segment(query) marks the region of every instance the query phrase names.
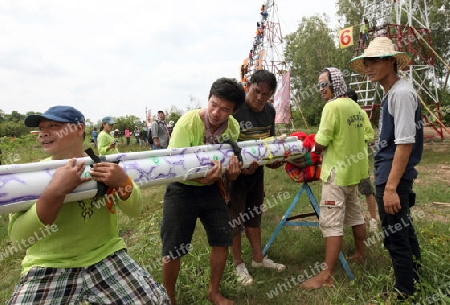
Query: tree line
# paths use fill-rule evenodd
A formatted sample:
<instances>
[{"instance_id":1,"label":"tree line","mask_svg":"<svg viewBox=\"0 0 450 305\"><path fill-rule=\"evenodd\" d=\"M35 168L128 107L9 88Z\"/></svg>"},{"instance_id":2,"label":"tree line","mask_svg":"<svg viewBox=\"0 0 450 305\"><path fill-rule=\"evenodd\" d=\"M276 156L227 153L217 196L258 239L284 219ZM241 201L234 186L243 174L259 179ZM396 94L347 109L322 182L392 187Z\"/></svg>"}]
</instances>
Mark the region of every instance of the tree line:
<instances>
[{"instance_id":1,"label":"tree line","mask_svg":"<svg viewBox=\"0 0 450 305\"><path fill-rule=\"evenodd\" d=\"M25 114L22 114L17 111L13 111L9 115L0 109L0 137L18 138L29 134L32 131L37 129L24 126L24 120L28 115L37 114L41 114L43 113L30 111ZM146 125L146 121L143 121L138 117L134 115L123 115L125 116L115 117L114 119L116 123L114 127L120 131L124 131L126 127L129 127L131 132L136 126L140 129ZM169 110L166 110L166 122L172 121L176 122L180 118L183 113L184 112L173 105ZM88 118L86 118L86 132L89 136L95 126L100 130L101 124L101 119L94 123Z\"/></svg>"}]
</instances>

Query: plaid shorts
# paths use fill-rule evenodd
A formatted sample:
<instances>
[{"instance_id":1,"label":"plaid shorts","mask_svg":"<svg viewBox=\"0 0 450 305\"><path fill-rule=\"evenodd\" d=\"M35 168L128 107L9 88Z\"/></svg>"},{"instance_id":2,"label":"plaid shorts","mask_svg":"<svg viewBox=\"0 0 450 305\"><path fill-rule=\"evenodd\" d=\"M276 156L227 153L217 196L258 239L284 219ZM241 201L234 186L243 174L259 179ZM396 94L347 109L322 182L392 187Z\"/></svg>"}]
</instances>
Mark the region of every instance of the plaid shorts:
<instances>
[{"instance_id":1,"label":"plaid shorts","mask_svg":"<svg viewBox=\"0 0 450 305\"><path fill-rule=\"evenodd\" d=\"M58 268L34 267L26 274L22 276L11 298L7 304L113 304L170 304L170 300L166 294L165 289L161 286L127 254L125 249L118 251L92 266L80 268Z\"/></svg>"}]
</instances>

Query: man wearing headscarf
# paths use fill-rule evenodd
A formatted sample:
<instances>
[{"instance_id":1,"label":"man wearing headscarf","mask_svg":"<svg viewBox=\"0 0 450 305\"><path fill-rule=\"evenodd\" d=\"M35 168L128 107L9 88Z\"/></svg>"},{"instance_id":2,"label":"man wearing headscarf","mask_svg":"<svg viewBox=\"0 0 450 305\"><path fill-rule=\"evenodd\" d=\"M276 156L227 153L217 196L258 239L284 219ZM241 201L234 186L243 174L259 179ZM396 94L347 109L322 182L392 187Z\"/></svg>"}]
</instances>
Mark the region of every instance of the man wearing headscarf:
<instances>
[{"instance_id":1,"label":"man wearing headscarf","mask_svg":"<svg viewBox=\"0 0 450 305\"><path fill-rule=\"evenodd\" d=\"M327 102L323 109L319 129L315 137L315 152L323 154L323 159L320 179L323 183L320 207L319 225L326 240L325 267L318 275L302 283L300 287L304 289L316 289L332 285L335 266L342 246L344 225L352 227L355 243L355 254L348 259L359 260L363 258L365 249L364 241L366 233L358 192L358 185L361 180L368 177L367 151L364 135L364 118L361 112L361 108L351 99L346 96L347 87L344 80L342 72L338 69L330 67L321 71L319 75L319 87L321 95Z\"/></svg>"}]
</instances>

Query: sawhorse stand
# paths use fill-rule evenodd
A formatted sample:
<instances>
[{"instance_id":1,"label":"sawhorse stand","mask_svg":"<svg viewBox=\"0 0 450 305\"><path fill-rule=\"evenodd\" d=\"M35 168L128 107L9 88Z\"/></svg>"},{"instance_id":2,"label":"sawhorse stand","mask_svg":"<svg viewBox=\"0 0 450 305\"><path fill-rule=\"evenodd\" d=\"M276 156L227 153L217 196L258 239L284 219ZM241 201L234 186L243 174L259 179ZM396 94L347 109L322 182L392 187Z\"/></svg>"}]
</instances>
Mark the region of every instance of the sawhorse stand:
<instances>
[{"instance_id":1,"label":"sawhorse stand","mask_svg":"<svg viewBox=\"0 0 450 305\"><path fill-rule=\"evenodd\" d=\"M302 187L297 194L285 214L282 218L274 232L265 246L263 250L263 254L264 256L275 239L278 234L280 230L283 226L319 226L318 222L314 222L304 221L300 222L291 220L313 216L319 217L320 210L315 198L308 184L304 183ZM300 197L305 190L311 204L314 209L314 213L302 214L290 217L289 216L292 211L297 203ZM339 254L339 259L350 280L355 279L350 269L346 260L341 251Z\"/></svg>"}]
</instances>

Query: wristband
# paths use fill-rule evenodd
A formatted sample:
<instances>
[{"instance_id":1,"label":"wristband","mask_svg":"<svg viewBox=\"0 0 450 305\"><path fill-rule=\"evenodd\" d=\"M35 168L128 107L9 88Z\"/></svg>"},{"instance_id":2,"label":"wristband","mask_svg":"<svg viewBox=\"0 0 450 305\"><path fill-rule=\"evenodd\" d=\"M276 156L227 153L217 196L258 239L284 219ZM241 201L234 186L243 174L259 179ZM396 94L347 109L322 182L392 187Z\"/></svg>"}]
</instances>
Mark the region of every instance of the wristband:
<instances>
[{"instance_id":1,"label":"wristband","mask_svg":"<svg viewBox=\"0 0 450 305\"><path fill-rule=\"evenodd\" d=\"M127 196L131 195L132 192L134 187L133 181L130 176L128 176L126 181L123 185L119 187L119 191L121 195Z\"/></svg>"},{"instance_id":2,"label":"wristband","mask_svg":"<svg viewBox=\"0 0 450 305\"><path fill-rule=\"evenodd\" d=\"M114 204L114 200L113 198L115 193L119 193L119 197L124 196L130 196L134 187L132 179L131 179L129 175L125 183L117 189L111 187L107 190L106 197L106 207L108 211L112 214L116 214L112 208Z\"/></svg>"},{"instance_id":3,"label":"wristband","mask_svg":"<svg viewBox=\"0 0 450 305\"><path fill-rule=\"evenodd\" d=\"M114 195L116 191L114 188L110 187L109 187L105 195L106 197L106 207L108 211L112 214L115 214L115 211L112 209L114 205Z\"/></svg>"}]
</instances>

